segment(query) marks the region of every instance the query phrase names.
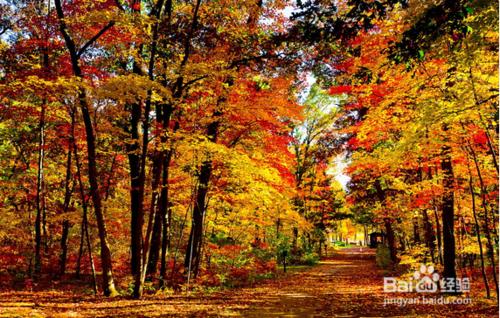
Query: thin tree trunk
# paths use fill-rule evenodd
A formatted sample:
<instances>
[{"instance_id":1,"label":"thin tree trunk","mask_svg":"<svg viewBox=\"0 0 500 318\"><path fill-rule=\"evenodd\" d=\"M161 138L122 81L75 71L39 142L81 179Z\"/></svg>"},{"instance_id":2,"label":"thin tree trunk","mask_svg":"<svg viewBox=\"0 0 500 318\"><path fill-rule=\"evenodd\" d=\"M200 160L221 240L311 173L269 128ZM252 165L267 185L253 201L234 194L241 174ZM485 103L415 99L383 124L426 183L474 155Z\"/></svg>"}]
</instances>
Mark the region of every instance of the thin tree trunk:
<instances>
[{"instance_id":1,"label":"thin tree trunk","mask_svg":"<svg viewBox=\"0 0 500 318\"><path fill-rule=\"evenodd\" d=\"M424 230L424 237L426 244L426 245L429 250L431 256L432 262L435 262L435 237L429 217L426 210L422 209L423 224Z\"/></svg>"},{"instance_id":2,"label":"thin tree trunk","mask_svg":"<svg viewBox=\"0 0 500 318\"><path fill-rule=\"evenodd\" d=\"M95 295L97 295L98 291L97 279L96 274L95 267L93 259L92 251L91 240L89 232L89 225L86 213L84 216L85 218L85 223L84 221L85 227L85 233L87 244L87 250L89 255L89 259L93 281L93 290Z\"/></svg>"},{"instance_id":3,"label":"thin tree trunk","mask_svg":"<svg viewBox=\"0 0 500 318\"><path fill-rule=\"evenodd\" d=\"M476 236L479 248L480 254L481 270L484 283L486 291L486 295L489 300L490 297L490 289L487 278L485 270L484 257L482 244L480 234L480 229L476 209L475 196L473 188L473 181L471 172L469 166L469 186L471 194L472 204L472 210L474 219Z\"/></svg>"},{"instance_id":4,"label":"thin tree trunk","mask_svg":"<svg viewBox=\"0 0 500 318\"><path fill-rule=\"evenodd\" d=\"M45 151L44 153L45 141L45 103L43 102L41 107L41 111L39 121L38 165L37 180L36 203L35 235L35 257L34 274L36 279L38 279L42 270L42 258L41 254L42 242L42 227L45 228L42 223L44 218L44 210L45 210L43 197L44 195L43 191L44 185L44 170L43 170Z\"/></svg>"},{"instance_id":5,"label":"thin tree trunk","mask_svg":"<svg viewBox=\"0 0 500 318\"><path fill-rule=\"evenodd\" d=\"M84 219L82 216L82 220L80 229L80 239L79 250L76 265L75 272L75 276L76 278L80 278L81 265L81 261L82 259L85 240L84 223Z\"/></svg>"},{"instance_id":6,"label":"thin tree trunk","mask_svg":"<svg viewBox=\"0 0 500 318\"><path fill-rule=\"evenodd\" d=\"M439 220L440 220L438 213L438 208L435 197L432 200L434 218L436 225L437 250L438 254L438 260L441 265L443 264L442 245L441 225ZM431 180L432 178L432 172L430 167L429 166L428 175L428 179ZM438 173L437 167L436 166L436 176Z\"/></svg>"},{"instance_id":7,"label":"thin tree trunk","mask_svg":"<svg viewBox=\"0 0 500 318\"><path fill-rule=\"evenodd\" d=\"M80 197L81 204L82 208L82 219L81 224L80 239L79 250L75 273L75 275L78 279L80 276L81 264L81 260L83 255L85 239L85 231L87 215L87 202L85 196L85 191L83 185L81 174L81 166L78 154L78 148L75 141L72 145L75 158L76 171L76 175L78 182ZM76 110L70 110L72 119L71 135L74 141L75 131L75 120Z\"/></svg>"},{"instance_id":8,"label":"thin tree trunk","mask_svg":"<svg viewBox=\"0 0 500 318\"><path fill-rule=\"evenodd\" d=\"M62 210L64 214L68 212L69 207L73 190L70 186L71 179L72 175L71 171L72 159L72 145L74 141L72 136L70 136L67 157L66 169L65 186L65 192L63 206ZM66 266L66 262L68 246L67 241L68 239L69 229L71 225L68 219L67 220L65 215L62 225L61 248L60 263L59 276L63 276L65 274ZM74 128L74 117L73 115L71 124Z\"/></svg>"},{"instance_id":9,"label":"thin tree trunk","mask_svg":"<svg viewBox=\"0 0 500 318\"><path fill-rule=\"evenodd\" d=\"M130 132L132 141L127 144L127 148L130 172L130 196L131 220L130 224L131 228L130 232L131 264L131 272L134 276L140 274L141 270L142 241L143 213L143 203L144 185L141 179L141 160L139 152L140 152L139 130L141 115L141 106L138 102L132 105L131 116L131 123Z\"/></svg>"},{"instance_id":10,"label":"thin tree trunk","mask_svg":"<svg viewBox=\"0 0 500 318\"><path fill-rule=\"evenodd\" d=\"M151 185L152 194L150 208L150 215L154 213L154 222L150 246L149 259L147 266L147 274L151 275L155 275L157 270L157 265L159 257L160 251L162 228L162 216L160 212L159 205L160 193L159 186L161 185L162 159L162 151L154 151L152 162L152 187Z\"/></svg>"},{"instance_id":11,"label":"thin tree trunk","mask_svg":"<svg viewBox=\"0 0 500 318\"><path fill-rule=\"evenodd\" d=\"M483 227L487 240L488 254L491 264L493 268L492 274L494 279L496 295L498 300L498 294L499 288L497 276L496 271L496 262L495 258L496 250L493 245L492 238L491 239L489 220L487 204L486 193L486 188L482 176L477 158L475 152L469 143L469 151L475 164L476 170L480 184L481 192L481 199L482 205L484 212L484 218L483 216L484 223Z\"/></svg>"},{"instance_id":12,"label":"thin tree trunk","mask_svg":"<svg viewBox=\"0 0 500 318\"><path fill-rule=\"evenodd\" d=\"M167 213L162 215L162 231L161 254L160 278L160 288L164 287L166 282L165 282L167 267L167 256L170 251L171 239L171 233L172 221L171 210L169 206L167 206Z\"/></svg>"},{"instance_id":13,"label":"thin tree trunk","mask_svg":"<svg viewBox=\"0 0 500 318\"><path fill-rule=\"evenodd\" d=\"M78 153L78 148L75 141L73 147L76 169L76 175L80 191L80 195L82 207L83 215L82 213L81 232L81 238L79 250L79 254L77 262L76 277L80 277L81 259L83 255L84 243L85 239L87 243L87 250L89 255L89 259L93 281L93 291L97 296L98 289L97 284L97 280L94 263L93 259L92 252L91 240L88 228L88 208L87 201L85 197L85 192L83 183L82 178L81 170L81 166ZM72 131L71 133L74 141L74 121L75 111L73 111L71 115L73 120Z\"/></svg>"},{"instance_id":14,"label":"thin tree trunk","mask_svg":"<svg viewBox=\"0 0 500 318\"><path fill-rule=\"evenodd\" d=\"M433 202L434 206L433 211L434 211L434 215L436 223L436 230L438 249L438 256L439 262L442 266L443 262L442 246L442 242L441 225L442 224L440 224L438 212L438 207Z\"/></svg>"},{"instance_id":15,"label":"thin tree trunk","mask_svg":"<svg viewBox=\"0 0 500 318\"><path fill-rule=\"evenodd\" d=\"M68 220L64 220L62 224L61 248L61 253L59 263L60 268L59 271L59 277L61 277L65 274L66 266L66 262L68 246L68 236L70 225L69 221Z\"/></svg>"},{"instance_id":16,"label":"thin tree trunk","mask_svg":"<svg viewBox=\"0 0 500 318\"><path fill-rule=\"evenodd\" d=\"M493 163L498 175L499 171L499 166L497 160L497 155L494 147L491 140L491 137L487 128L487 125L484 124L484 120L480 108L481 103L479 99L475 85L475 81L473 75L469 47L467 41L464 41L466 48L467 55L467 59L469 78L471 83L471 87L473 94L475 105L476 103L478 113L480 120L484 127L484 131L486 135L487 139L487 143L489 148Z\"/></svg>"},{"instance_id":17,"label":"thin tree trunk","mask_svg":"<svg viewBox=\"0 0 500 318\"><path fill-rule=\"evenodd\" d=\"M160 195L159 212L161 217L162 227L161 253L160 262L160 286L161 288L165 286L165 282L167 267L167 255L170 243L171 223L171 212L169 200L169 171L172 154L172 148L166 152L163 159L162 174L162 182L161 180L162 187ZM165 117L164 127L169 120L170 114L164 114L164 116L168 116L168 121Z\"/></svg>"}]
</instances>

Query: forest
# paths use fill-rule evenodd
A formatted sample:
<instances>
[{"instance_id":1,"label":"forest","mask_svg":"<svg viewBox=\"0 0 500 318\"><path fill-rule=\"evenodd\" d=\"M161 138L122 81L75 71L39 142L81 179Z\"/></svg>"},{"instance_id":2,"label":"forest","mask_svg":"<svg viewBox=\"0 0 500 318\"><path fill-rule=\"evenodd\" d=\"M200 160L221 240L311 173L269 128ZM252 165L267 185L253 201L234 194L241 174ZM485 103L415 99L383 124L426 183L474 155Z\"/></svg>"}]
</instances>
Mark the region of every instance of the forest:
<instances>
[{"instance_id":1,"label":"forest","mask_svg":"<svg viewBox=\"0 0 500 318\"><path fill-rule=\"evenodd\" d=\"M499 152L499 2L489 0L0 0L0 317L146 317L153 316L338 317L383 316L412 317L498 317ZM387 289L387 282L398 282L395 294ZM410 304L418 296L420 303Z\"/></svg>"}]
</instances>

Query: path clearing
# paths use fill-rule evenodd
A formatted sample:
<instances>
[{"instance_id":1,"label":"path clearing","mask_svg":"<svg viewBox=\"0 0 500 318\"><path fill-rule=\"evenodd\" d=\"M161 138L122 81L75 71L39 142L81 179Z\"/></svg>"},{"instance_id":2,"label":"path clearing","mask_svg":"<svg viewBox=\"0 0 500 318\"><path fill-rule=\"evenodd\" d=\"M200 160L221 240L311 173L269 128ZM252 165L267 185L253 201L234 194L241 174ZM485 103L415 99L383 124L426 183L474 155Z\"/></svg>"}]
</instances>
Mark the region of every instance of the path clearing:
<instances>
[{"instance_id":1,"label":"path clearing","mask_svg":"<svg viewBox=\"0 0 500 318\"><path fill-rule=\"evenodd\" d=\"M409 305L405 307L394 305L384 306L383 279L383 272L375 266L373 250L354 248L341 250L332 257L324 260L317 266L294 272L282 278L260 283L253 287L223 291L206 296L194 295L189 296L149 297L140 301L86 297L69 294L44 292L40 293L0 293L0 317L22 316L39 317L127 317L180 316L202 317L211 316L278 317L448 317L498 317L498 308L494 302L487 303L473 300L472 305Z\"/></svg>"}]
</instances>

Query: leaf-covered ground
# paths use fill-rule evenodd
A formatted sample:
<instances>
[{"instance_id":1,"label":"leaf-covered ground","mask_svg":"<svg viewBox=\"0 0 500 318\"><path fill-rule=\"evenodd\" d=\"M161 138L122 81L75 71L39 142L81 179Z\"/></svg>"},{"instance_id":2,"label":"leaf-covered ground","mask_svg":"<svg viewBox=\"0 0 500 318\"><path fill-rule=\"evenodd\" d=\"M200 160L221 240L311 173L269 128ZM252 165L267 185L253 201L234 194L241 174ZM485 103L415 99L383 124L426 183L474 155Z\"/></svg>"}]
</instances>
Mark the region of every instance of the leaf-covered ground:
<instances>
[{"instance_id":1,"label":"leaf-covered ground","mask_svg":"<svg viewBox=\"0 0 500 318\"><path fill-rule=\"evenodd\" d=\"M150 296L140 301L123 298L106 299L61 292L13 292L0 294L0 317L7 317L135 317L164 316L192 316L196 317L217 316L274 317L456 317L498 317L498 305L492 300L486 300L474 292L474 281L472 285L471 305L412 305L402 306L392 305L384 306L383 279L384 273L375 267L373 251L366 249L353 248L342 250L314 267L294 271L277 279L260 283L252 287L228 290L207 295L198 294L166 296Z\"/></svg>"}]
</instances>

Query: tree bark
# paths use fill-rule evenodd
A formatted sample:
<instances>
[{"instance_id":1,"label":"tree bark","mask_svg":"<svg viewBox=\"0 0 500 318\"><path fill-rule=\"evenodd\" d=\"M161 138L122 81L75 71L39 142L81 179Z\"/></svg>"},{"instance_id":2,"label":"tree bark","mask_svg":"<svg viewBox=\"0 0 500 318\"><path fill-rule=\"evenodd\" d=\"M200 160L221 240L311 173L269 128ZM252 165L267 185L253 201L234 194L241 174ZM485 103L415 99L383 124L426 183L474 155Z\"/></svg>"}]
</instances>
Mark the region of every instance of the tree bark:
<instances>
[{"instance_id":1,"label":"tree bark","mask_svg":"<svg viewBox=\"0 0 500 318\"><path fill-rule=\"evenodd\" d=\"M94 263L93 259L91 241L88 226L88 208L87 201L85 197L85 192L83 184L81 170L81 166L78 153L78 148L76 144L77 143L73 143L73 148L75 160L76 170L76 175L80 191L80 195L82 207L83 215L82 213L81 232L81 237L78 260L77 261L76 277L80 277L80 273L81 259L83 254L84 244L85 240L87 243L87 248L89 256L89 259L93 281L93 290L95 295L97 295L98 289ZM74 141L74 125L73 123L71 133ZM72 121L74 122L75 111L72 111Z\"/></svg>"},{"instance_id":2,"label":"tree bark","mask_svg":"<svg viewBox=\"0 0 500 318\"><path fill-rule=\"evenodd\" d=\"M170 149L165 152L163 156L161 190L159 204L159 213L161 217L161 224L162 222L161 231L162 229L161 238L160 276L160 288L164 287L166 282L165 281L167 273L167 256L170 245L171 221L171 213L169 195L169 176L171 159L173 154L173 149ZM165 130L168 129L170 122L170 118L172 111L172 105L166 105L163 114L163 126ZM178 124L175 124L174 131L178 128ZM166 135L162 142L167 142Z\"/></svg>"},{"instance_id":3,"label":"tree bark","mask_svg":"<svg viewBox=\"0 0 500 318\"><path fill-rule=\"evenodd\" d=\"M42 103L39 121L38 165L37 180L36 203L35 235L35 257L34 272L36 280L40 276L42 268L42 258L41 254L42 242L42 222L44 206L43 194L44 180L44 173L43 169L45 152L44 153L45 141L45 103Z\"/></svg>"},{"instance_id":4,"label":"tree bark","mask_svg":"<svg viewBox=\"0 0 500 318\"><path fill-rule=\"evenodd\" d=\"M159 207L159 202L161 189L159 189L161 184L162 160L162 151L154 151L152 162L152 180L152 194L150 208L150 214L154 214L154 221L151 239L147 274L151 275L155 275L157 271L157 263L158 263L161 245L162 223L162 216Z\"/></svg>"},{"instance_id":5,"label":"tree bark","mask_svg":"<svg viewBox=\"0 0 500 318\"><path fill-rule=\"evenodd\" d=\"M206 211L206 200L210 178L212 171L212 163L211 159L207 159L202 162L199 174L195 200L193 210L191 230L188 243L188 247L185 259L184 266L190 272L192 271L194 277L196 277L198 273L201 255L200 255L203 232L203 225L204 215ZM207 126L207 136L208 140L214 143L217 141L218 128L220 123L217 118L222 114L216 110L213 116L213 121Z\"/></svg>"},{"instance_id":6,"label":"tree bark","mask_svg":"<svg viewBox=\"0 0 500 318\"><path fill-rule=\"evenodd\" d=\"M443 174L443 182L444 192L442 202L442 213L443 235L443 260L444 264L443 277L453 282L454 286L452 293L457 291L455 263L456 256L454 230L454 180L451 156L451 148L447 145L442 146L441 161L441 167ZM448 130L446 126L443 130L446 132Z\"/></svg>"},{"instance_id":7,"label":"tree bark","mask_svg":"<svg viewBox=\"0 0 500 318\"><path fill-rule=\"evenodd\" d=\"M86 135L88 163L88 173L90 188L97 224L100 241L101 253L102 275L103 279L102 284L104 295L109 296L116 296L118 294L115 288L112 270L112 265L111 254L107 240L107 234L105 217L102 211L97 169L96 148L96 144L94 130L87 100L85 89L80 86L78 94L78 101L82 114ZM83 74L79 64L81 51L79 52L69 32L64 19L64 14L60 0L54 0L59 24L59 28L63 36L65 44L70 56L73 73L78 79L83 80ZM114 23L107 24L111 27Z\"/></svg>"},{"instance_id":8,"label":"tree bark","mask_svg":"<svg viewBox=\"0 0 500 318\"><path fill-rule=\"evenodd\" d=\"M395 240L394 232L392 226L392 220L389 218L384 218L384 222L386 233L389 251L390 251L390 257L393 263L396 264L398 260L397 258Z\"/></svg>"},{"instance_id":9,"label":"tree bark","mask_svg":"<svg viewBox=\"0 0 500 318\"><path fill-rule=\"evenodd\" d=\"M132 256L135 260L133 272L135 276L134 297L138 298L142 297L144 283L147 270L150 249L149 246L152 232L153 222L155 218L156 210L154 204L151 209L151 213L149 218L145 240L143 242L142 232L144 220L144 194L146 174L146 168L149 138L149 119L152 101L152 90L149 88L146 98L142 123L143 127L142 142L142 150L140 156L138 181L138 193L135 194L135 204L136 212L132 211L132 218L135 217L136 223L132 230L133 235L132 242ZM157 46L159 27L159 21L164 4L164 0L158 0L152 10L152 14L157 20L153 27L153 32L151 46L151 50L147 74L150 81L154 81L154 70ZM132 117L139 115L140 120L141 111L140 107L133 109ZM138 143L139 137L134 135L134 129L139 127L134 127L134 121L132 124L132 136Z\"/></svg>"},{"instance_id":10,"label":"tree bark","mask_svg":"<svg viewBox=\"0 0 500 318\"><path fill-rule=\"evenodd\" d=\"M131 229L130 233L131 263L131 273L134 275L138 275L141 271L142 243L143 213L144 184L141 175L141 166L139 133L139 129L141 118L141 104L137 103L131 105L131 126L130 128L131 142L127 144L127 148L130 172L130 187Z\"/></svg>"}]
</instances>

